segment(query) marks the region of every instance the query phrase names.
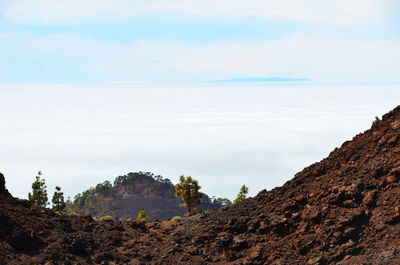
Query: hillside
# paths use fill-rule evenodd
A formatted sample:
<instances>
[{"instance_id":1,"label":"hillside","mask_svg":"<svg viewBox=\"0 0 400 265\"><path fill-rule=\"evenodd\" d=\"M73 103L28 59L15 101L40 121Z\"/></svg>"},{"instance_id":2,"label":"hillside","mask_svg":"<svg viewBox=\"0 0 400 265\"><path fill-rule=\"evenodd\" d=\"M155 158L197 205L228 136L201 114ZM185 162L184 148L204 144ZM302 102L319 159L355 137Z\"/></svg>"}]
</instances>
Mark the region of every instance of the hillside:
<instances>
[{"instance_id":1,"label":"hillside","mask_svg":"<svg viewBox=\"0 0 400 265\"><path fill-rule=\"evenodd\" d=\"M175 196L175 189L173 184L170 180L159 175L156 176L149 172L136 172L115 178L113 185L108 180L75 196L73 201L67 203L68 207L67 212L70 213L89 214L98 218L109 215L116 220L136 219L139 212L142 207L145 209L146 213L150 219L166 220L178 216L183 216L186 210L178 205L183 202ZM206 210L217 209L229 201L226 199L212 199L207 195L203 193L202 202L197 208L199 210Z\"/></svg>"},{"instance_id":2,"label":"hillside","mask_svg":"<svg viewBox=\"0 0 400 265\"><path fill-rule=\"evenodd\" d=\"M306 168L282 186L269 191L263 190L256 197L245 200L237 205L227 206L177 221L151 222L144 224L133 221L125 222L96 222L89 216L80 217L57 215L48 210L32 206L26 201L13 198L0 187L0 248L0 262L12 264L48 263L79 264L359 264L400 264L400 106L382 117L382 121L375 121L370 130L358 135L335 150L325 159Z\"/></svg>"}]
</instances>

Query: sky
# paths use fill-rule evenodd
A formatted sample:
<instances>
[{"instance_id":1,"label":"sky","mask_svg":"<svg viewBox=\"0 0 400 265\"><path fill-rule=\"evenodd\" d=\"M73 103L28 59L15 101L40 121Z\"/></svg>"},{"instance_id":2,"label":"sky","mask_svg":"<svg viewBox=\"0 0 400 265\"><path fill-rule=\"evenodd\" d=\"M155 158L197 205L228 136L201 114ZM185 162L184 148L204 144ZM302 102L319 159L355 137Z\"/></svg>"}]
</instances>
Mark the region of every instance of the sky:
<instances>
[{"instance_id":1,"label":"sky","mask_svg":"<svg viewBox=\"0 0 400 265\"><path fill-rule=\"evenodd\" d=\"M12 0L0 0L0 83L90 83L146 81L173 81L199 82L237 78L275 76L280 77L309 78L314 80L367 81L398 81L400 2L396 0L341 0L337 1L321 0L228 0L150 0L146 1L136 0Z\"/></svg>"},{"instance_id":2,"label":"sky","mask_svg":"<svg viewBox=\"0 0 400 265\"><path fill-rule=\"evenodd\" d=\"M149 0L145 1L131 0L12 0L0 0L0 169L7 177L7 186L14 195L26 198L37 171L42 170L51 194L54 185L61 185L67 195L71 196L99 183L133 171L150 171L177 181L180 174L191 175L199 181L205 191L211 195L233 199L243 183L248 185L252 196L262 189L281 185L304 167L325 157L332 150L361 131L368 129L373 118L383 114L396 106L399 98L400 40L400 2L395 0L279 0L212 0ZM244 82L247 80L294 80L290 82Z\"/></svg>"}]
</instances>

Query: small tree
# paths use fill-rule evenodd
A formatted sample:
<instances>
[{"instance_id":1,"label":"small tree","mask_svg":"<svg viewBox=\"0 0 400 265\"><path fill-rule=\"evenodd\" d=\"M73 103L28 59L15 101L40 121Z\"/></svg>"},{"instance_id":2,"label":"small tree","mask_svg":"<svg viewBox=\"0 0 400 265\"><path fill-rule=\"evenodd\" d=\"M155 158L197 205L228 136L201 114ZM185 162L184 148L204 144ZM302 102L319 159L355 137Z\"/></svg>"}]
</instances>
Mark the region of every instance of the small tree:
<instances>
[{"instance_id":1,"label":"small tree","mask_svg":"<svg viewBox=\"0 0 400 265\"><path fill-rule=\"evenodd\" d=\"M380 121L379 117L375 116L374 121L371 123L374 125L378 124Z\"/></svg>"},{"instance_id":2,"label":"small tree","mask_svg":"<svg viewBox=\"0 0 400 265\"><path fill-rule=\"evenodd\" d=\"M236 204L241 201L245 199L246 199L246 195L248 194L248 187L247 187L244 185L243 184L239 192L237 197L233 202L233 204Z\"/></svg>"},{"instance_id":3,"label":"small tree","mask_svg":"<svg viewBox=\"0 0 400 265\"><path fill-rule=\"evenodd\" d=\"M45 184L45 179L41 178L42 173L40 170L37 177L36 175L36 180L32 185L32 195L30 192L28 195L29 201L34 204L42 207L46 207L48 205L47 188Z\"/></svg>"},{"instance_id":4,"label":"small tree","mask_svg":"<svg viewBox=\"0 0 400 265\"><path fill-rule=\"evenodd\" d=\"M191 178L191 176L187 176L185 179L184 175L180 176L180 181L179 183L175 185L176 195L178 197L184 201L184 203L179 205L182 207L186 207L187 211L186 216L190 216L195 209L195 205L196 206L201 203L200 202L202 195L199 191L202 188L198 185L198 181Z\"/></svg>"},{"instance_id":5,"label":"small tree","mask_svg":"<svg viewBox=\"0 0 400 265\"><path fill-rule=\"evenodd\" d=\"M140 208L142 209L140 210L137 218L137 221L146 222L150 221L149 220L149 219L146 214L144 208Z\"/></svg>"},{"instance_id":6,"label":"small tree","mask_svg":"<svg viewBox=\"0 0 400 265\"><path fill-rule=\"evenodd\" d=\"M65 210L66 204L64 201L64 196L62 191L61 193L61 187L57 186L56 185L56 190L53 196L52 201L53 206L52 209L57 212L64 212Z\"/></svg>"}]
</instances>

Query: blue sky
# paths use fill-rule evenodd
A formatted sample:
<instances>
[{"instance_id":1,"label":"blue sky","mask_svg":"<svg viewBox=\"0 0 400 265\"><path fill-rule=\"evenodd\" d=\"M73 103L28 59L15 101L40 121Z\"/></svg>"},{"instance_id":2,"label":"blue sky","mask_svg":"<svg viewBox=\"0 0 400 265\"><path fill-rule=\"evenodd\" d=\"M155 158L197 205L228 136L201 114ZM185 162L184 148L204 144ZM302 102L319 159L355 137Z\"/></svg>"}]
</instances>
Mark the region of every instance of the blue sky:
<instances>
[{"instance_id":1,"label":"blue sky","mask_svg":"<svg viewBox=\"0 0 400 265\"><path fill-rule=\"evenodd\" d=\"M60 34L74 34L84 38L88 38L107 43L127 43L135 41L146 40L168 42L177 41L195 45L207 44L219 42L235 42L244 40L261 41L266 41L281 38L304 29L299 23L293 22L282 22L266 21L254 19L249 19L238 21L229 21L213 19L196 19L192 18L188 19L180 18L155 18L149 18L102 20L84 21L79 24L72 23L67 25L14 23L4 24L5 32L12 33L22 34L33 38L41 36Z\"/></svg>"},{"instance_id":2,"label":"blue sky","mask_svg":"<svg viewBox=\"0 0 400 265\"><path fill-rule=\"evenodd\" d=\"M34 2L26 0L4 1L0 2L0 83L104 83L116 81L144 81L199 82L251 77L294 77L325 81L398 81L397 72L399 57L399 2L389 0L379 1L375 0L325 1L307 0L294 2L289 0L277 1L184 1L178 0L167 2L159 0L142 1L110 0L90 1L65 0L61 1L39 0Z\"/></svg>"}]
</instances>

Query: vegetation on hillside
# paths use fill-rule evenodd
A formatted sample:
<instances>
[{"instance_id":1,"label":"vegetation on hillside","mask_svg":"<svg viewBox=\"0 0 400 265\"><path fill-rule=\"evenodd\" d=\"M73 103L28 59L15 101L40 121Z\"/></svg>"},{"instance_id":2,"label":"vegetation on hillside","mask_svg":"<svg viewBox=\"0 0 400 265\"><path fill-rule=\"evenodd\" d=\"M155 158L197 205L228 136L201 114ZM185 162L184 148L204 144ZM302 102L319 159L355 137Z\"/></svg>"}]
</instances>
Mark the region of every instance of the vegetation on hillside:
<instances>
[{"instance_id":1,"label":"vegetation on hillside","mask_svg":"<svg viewBox=\"0 0 400 265\"><path fill-rule=\"evenodd\" d=\"M172 184L169 179L165 179L161 176L156 176L149 172L135 172L123 176L119 176L114 180L113 185L108 180L76 195L73 201L68 204L69 212L78 212L85 207L90 209L94 207L107 208L109 207L112 200L122 198L119 194L122 189L127 192L133 194L141 194L147 197L151 196L172 197L175 195L171 191ZM102 201L97 200L101 195Z\"/></svg>"},{"instance_id":2,"label":"vegetation on hillside","mask_svg":"<svg viewBox=\"0 0 400 265\"><path fill-rule=\"evenodd\" d=\"M171 218L176 215L183 215L178 206L179 202L175 195L175 186L169 179L149 172L136 172L125 175L116 177L113 182L105 181L76 195L73 200L68 199L66 202L66 208L65 212L68 214L90 214L99 218L106 215L112 216L115 220L131 218L133 219L141 208L145 207L148 212L150 218L157 218L166 219ZM201 192L201 202L205 209L217 208L231 203L227 198L212 198Z\"/></svg>"}]
</instances>

